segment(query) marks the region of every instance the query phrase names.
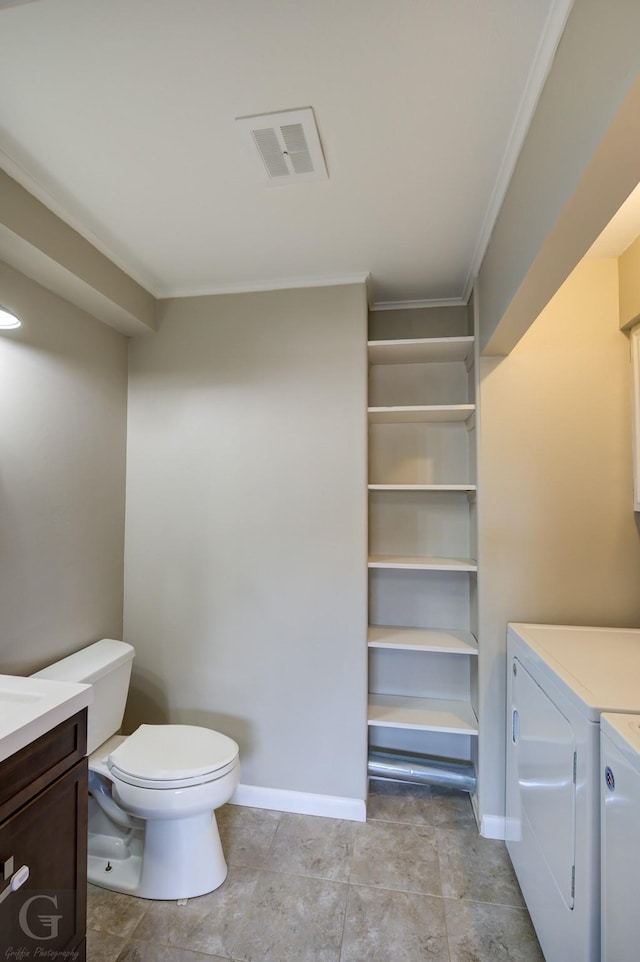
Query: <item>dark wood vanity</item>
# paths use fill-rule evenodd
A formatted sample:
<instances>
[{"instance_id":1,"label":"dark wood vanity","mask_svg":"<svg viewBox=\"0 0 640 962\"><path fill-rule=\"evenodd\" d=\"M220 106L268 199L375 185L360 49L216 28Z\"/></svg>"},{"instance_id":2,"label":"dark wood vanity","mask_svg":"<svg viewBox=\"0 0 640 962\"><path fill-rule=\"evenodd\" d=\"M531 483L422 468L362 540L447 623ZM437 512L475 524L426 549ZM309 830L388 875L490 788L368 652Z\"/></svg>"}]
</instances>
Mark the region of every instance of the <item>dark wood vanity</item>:
<instances>
[{"instance_id":1,"label":"dark wood vanity","mask_svg":"<svg viewBox=\"0 0 640 962\"><path fill-rule=\"evenodd\" d=\"M87 793L86 724L87 712L84 708L0 763L0 958L31 959L39 957L68 962L86 962ZM28 874L23 884L11 891L11 879L16 884Z\"/></svg>"}]
</instances>

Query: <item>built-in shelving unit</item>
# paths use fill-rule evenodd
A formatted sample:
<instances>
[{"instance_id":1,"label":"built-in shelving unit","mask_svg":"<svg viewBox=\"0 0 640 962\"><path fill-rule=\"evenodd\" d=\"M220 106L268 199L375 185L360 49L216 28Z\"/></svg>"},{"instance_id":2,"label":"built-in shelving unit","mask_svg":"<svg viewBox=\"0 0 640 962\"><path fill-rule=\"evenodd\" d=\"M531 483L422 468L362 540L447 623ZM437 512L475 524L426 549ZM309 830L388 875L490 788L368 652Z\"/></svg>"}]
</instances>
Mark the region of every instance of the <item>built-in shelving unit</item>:
<instances>
[{"instance_id":1,"label":"built-in shelving unit","mask_svg":"<svg viewBox=\"0 0 640 962\"><path fill-rule=\"evenodd\" d=\"M478 659L476 603L475 514L475 412L474 339L466 308L390 312L372 316L373 337L369 342L369 610L369 726L371 747L475 762L478 728L474 706Z\"/></svg>"}]
</instances>

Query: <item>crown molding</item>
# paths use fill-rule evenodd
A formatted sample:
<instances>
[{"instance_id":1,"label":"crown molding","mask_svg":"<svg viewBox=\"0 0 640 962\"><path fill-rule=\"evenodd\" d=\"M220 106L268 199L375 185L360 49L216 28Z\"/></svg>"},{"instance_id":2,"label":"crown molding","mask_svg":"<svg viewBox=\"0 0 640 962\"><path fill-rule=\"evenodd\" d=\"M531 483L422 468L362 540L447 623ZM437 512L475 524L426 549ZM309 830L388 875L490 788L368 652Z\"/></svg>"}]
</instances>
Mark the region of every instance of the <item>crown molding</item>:
<instances>
[{"instance_id":1,"label":"crown molding","mask_svg":"<svg viewBox=\"0 0 640 962\"><path fill-rule=\"evenodd\" d=\"M551 69L555 54L575 0L554 0L550 8L516 113L493 189L478 236L461 296L465 302L469 299L476 277L479 272L494 227L503 203L521 151L548 75Z\"/></svg>"},{"instance_id":2,"label":"crown molding","mask_svg":"<svg viewBox=\"0 0 640 962\"><path fill-rule=\"evenodd\" d=\"M356 284L367 284L369 276L368 272L360 272L352 274L307 276L240 282L232 284L211 284L200 287L168 288L162 290L156 295L159 299L163 299L264 292L289 289L341 286Z\"/></svg>"}]
</instances>

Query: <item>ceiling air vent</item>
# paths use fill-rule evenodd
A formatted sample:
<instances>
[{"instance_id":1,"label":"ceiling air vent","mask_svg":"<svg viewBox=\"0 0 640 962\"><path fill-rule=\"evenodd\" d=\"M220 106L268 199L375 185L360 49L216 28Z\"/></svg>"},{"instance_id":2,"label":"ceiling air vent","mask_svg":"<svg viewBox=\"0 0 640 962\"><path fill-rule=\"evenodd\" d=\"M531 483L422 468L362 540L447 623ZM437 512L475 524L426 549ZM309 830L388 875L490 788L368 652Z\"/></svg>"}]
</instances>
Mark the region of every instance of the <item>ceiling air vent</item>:
<instances>
[{"instance_id":1,"label":"ceiling air vent","mask_svg":"<svg viewBox=\"0 0 640 962\"><path fill-rule=\"evenodd\" d=\"M236 123L245 139L259 156L262 174L270 186L283 186L290 183L328 179L328 174L312 108L302 108L275 113L236 118Z\"/></svg>"}]
</instances>

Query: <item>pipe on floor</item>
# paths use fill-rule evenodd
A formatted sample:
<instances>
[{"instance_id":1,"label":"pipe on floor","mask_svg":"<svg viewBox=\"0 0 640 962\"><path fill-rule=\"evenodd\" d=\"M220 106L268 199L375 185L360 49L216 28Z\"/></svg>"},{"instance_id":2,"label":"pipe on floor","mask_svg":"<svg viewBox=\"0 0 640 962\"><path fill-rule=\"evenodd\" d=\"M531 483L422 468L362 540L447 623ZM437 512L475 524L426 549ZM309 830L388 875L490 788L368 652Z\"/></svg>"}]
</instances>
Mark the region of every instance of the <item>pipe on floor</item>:
<instances>
[{"instance_id":1,"label":"pipe on floor","mask_svg":"<svg viewBox=\"0 0 640 962\"><path fill-rule=\"evenodd\" d=\"M411 755L389 750L373 748L369 751L368 772L370 777L383 778L420 784L425 784L451 788L471 793L476 791L476 779L474 767L471 762L457 762L420 755Z\"/></svg>"}]
</instances>

